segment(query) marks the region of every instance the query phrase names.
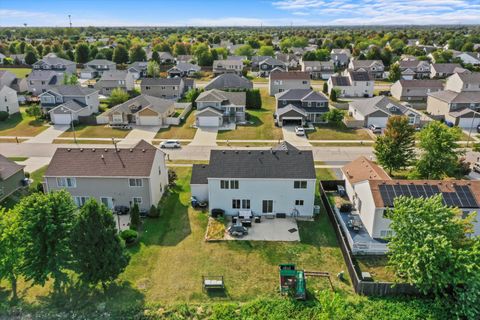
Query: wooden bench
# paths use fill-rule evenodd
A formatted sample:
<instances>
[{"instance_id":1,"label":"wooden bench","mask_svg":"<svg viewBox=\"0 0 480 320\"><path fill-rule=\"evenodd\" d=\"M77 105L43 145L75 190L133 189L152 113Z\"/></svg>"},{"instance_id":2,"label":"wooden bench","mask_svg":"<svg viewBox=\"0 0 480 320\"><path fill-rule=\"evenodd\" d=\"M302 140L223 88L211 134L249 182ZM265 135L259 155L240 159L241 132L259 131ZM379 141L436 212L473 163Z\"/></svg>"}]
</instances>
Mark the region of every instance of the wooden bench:
<instances>
[{"instance_id":1,"label":"wooden bench","mask_svg":"<svg viewBox=\"0 0 480 320\"><path fill-rule=\"evenodd\" d=\"M222 290L226 287L224 285L224 280L223 276L202 276L202 281L203 289L206 290Z\"/></svg>"}]
</instances>

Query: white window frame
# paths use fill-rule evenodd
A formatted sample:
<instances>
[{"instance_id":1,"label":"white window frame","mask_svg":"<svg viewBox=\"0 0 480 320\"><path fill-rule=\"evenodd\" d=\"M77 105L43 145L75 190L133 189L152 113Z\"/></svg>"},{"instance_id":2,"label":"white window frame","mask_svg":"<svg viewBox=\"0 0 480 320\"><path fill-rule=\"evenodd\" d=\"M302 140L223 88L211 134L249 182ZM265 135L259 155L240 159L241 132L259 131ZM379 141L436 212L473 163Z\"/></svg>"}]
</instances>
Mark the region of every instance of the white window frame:
<instances>
[{"instance_id":1,"label":"white window frame","mask_svg":"<svg viewBox=\"0 0 480 320\"><path fill-rule=\"evenodd\" d=\"M232 209L241 209L241 207L242 201L239 199L232 199Z\"/></svg>"},{"instance_id":2,"label":"white window frame","mask_svg":"<svg viewBox=\"0 0 480 320\"><path fill-rule=\"evenodd\" d=\"M303 206L304 204L304 200L295 200L295 206Z\"/></svg>"},{"instance_id":3,"label":"white window frame","mask_svg":"<svg viewBox=\"0 0 480 320\"><path fill-rule=\"evenodd\" d=\"M83 206L88 200L90 198L87 196L74 196L73 199L76 205L79 207Z\"/></svg>"},{"instance_id":4,"label":"white window frame","mask_svg":"<svg viewBox=\"0 0 480 320\"><path fill-rule=\"evenodd\" d=\"M136 187L143 187L143 179L139 178L129 178L129 187L135 188ZM134 182L132 186L132 181Z\"/></svg>"},{"instance_id":5,"label":"white window frame","mask_svg":"<svg viewBox=\"0 0 480 320\"><path fill-rule=\"evenodd\" d=\"M57 187L68 188L76 188L76 178L72 177L57 177L56 179Z\"/></svg>"},{"instance_id":6,"label":"white window frame","mask_svg":"<svg viewBox=\"0 0 480 320\"><path fill-rule=\"evenodd\" d=\"M107 208L112 209L113 209L114 205L113 204L113 198L111 197L101 196L100 198L100 202L106 206ZM103 200L106 199L107 204L105 204ZM110 203L111 205L111 206L109 205Z\"/></svg>"},{"instance_id":7,"label":"white window frame","mask_svg":"<svg viewBox=\"0 0 480 320\"><path fill-rule=\"evenodd\" d=\"M230 189L239 189L239 180L230 180Z\"/></svg>"},{"instance_id":8,"label":"white window frame","mask_svg":"<svg viewBox=\"0 0 480 320\"><path fill-rule=\"evenodd\" d=\"M262 200L262 213L267 213L265 214L272 213L273 213L273 209L274 203L273 205L273 200ZM264 203L267 202L267 208L265 211L264 207ZM269 203L271 203L271 206L269 206Z\"/></svg>"},{"instance_id":9,"label":"white window frame","mask_svg":"<svg viewBox=\"0 0 480 320\"><path fill-rule=\"evenodd\" d=\"M307 189L308 184L306 180L295 180L294 183L294 189ZM298 188L296 185L298 182Z\"/></svg>"},{"instance_id":10,"label":"white window frame","mask_svg":"<svg viewBox=\"0 0 480 320\"><path fill-rule=\"evenodd\" d=\"M140 206L143 202L143 201L142 197L132 197L132 203L135 204L135 203Z\"/></svg>"}]
</instances>

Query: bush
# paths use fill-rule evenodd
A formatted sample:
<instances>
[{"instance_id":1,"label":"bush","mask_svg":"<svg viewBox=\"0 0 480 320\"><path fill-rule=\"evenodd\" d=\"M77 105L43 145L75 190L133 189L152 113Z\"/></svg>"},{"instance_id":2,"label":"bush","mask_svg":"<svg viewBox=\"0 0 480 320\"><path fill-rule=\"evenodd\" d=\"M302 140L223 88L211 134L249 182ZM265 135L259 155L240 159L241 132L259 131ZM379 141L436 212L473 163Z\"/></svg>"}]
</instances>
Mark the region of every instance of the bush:
<instances>
[{"instance_id":1,"label":"bush","mask_svg":"<svg viewBox=\"0 0 480 320\"><path fill-rule=\"evenodd\" d=\"M168 169L168 176L169 186L174 186L176 185L176 181L178 177L175 171L170 169Z\"/></svg>"},{"instance_id":2,"label":"bush","mask_svg":"<svg viewBox=\"0 0 480 320\"><path fill-rule=\"evenodd\" d=\"M0 121L4 121L8 119L9 115L9 113L5 111L0 111Z\"/></svg>"},{"instance_id":3,"label":"bush","mask_svg":"<svg viewBox=\"0 0 480 320\"><path fill-rule=\"evenodd\" d=\"M134 230L138 230L138 229L140 226L141 222L140 217L140 213L139 208L137 203L134 203L134 204L130 211L130 229Z\"/></svg>"},{"instance_id":4,"label":"bush","mask_svg":"<svg viewBox=\"0 0 480 320\"><path fill-rule=\"evenodd\" d=\"M25 172L24 174L25 178L30 178L30 173L29 172Z\"/></svg>"},{"instance_id":5,"label":"bush","mask_svg":"<svg viewBox=\"0 0 480 320\"><path fill-rule=\"evenodd\" d=\"M158 218L160 215L160 209L155 207L156 206L152 205L148 213L148 217L151 218Z\"/></svg>"},{"instance_id":6,"label":"bush","mask_svg":"<svg viewBox=\"0 0 480 320\"><path fill-rule=\"evenodd\" d=\"M138 232L134 230L130 229L129 229L122 231L120 234L121 238L128 244L132 244L133 243L137 240L138 236Z\"/></svg>"}]
</instances>

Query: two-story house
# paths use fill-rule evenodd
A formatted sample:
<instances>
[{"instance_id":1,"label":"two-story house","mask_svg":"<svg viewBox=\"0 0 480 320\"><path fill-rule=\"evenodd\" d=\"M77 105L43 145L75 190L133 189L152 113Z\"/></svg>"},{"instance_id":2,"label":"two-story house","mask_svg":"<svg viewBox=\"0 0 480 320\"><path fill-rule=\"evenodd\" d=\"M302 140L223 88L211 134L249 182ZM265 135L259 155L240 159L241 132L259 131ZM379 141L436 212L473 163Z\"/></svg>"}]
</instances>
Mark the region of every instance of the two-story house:
<instances>
[{"instance_id":1,"label":"two-story house","mask_svg":"<svg viewBox=\"0 0 480 320\"><path fill-rule=\"evenodd\" d=\"M76 74L76 66L75 62L61 58L57 57L57 55L53 53L48 53L50 54L45 55L42 59L36 62L32 66L33 70L50 70L54 71L58 73L63 73Z\"/></svg>"},{"instance_id":2,"label":"two-story house","mask_svg":"<svg viewBox=\"0 0 480 320\"><path fill-rule=\"evenodd\" d=\"M5 112L9 114L10 115L20 112L18 99L17 94L17 92L11 88L5 85L0 87L0 112Z\"/></svg>"},{"instance_id":3,"label":"two-story house","mask_svg":"<svg viewBox=\"0 0 480 320\"><path fill-rule=\"evenodd\" d=\"M240 75L242 74L243 68L243 61L239 60L215 60L213 63L213 73L216 77L217 76L224 73L234 73Z\"/></svg>"},{"instance_id":4,"label":"two-story house","mask_svg":"<svg viewBox=\"0 0 480 320\"><path fill-rule=\"evenodd\" d=\"M302 71L307 72L310 74L311 79L319 80L320 79L326 80L330 78L330 76L334 74L335 67L333 61L306 61L302 60L300 63Z\"/></svg>"},{"instance_id":5,"label":"two-story house","mask_svg":"<svg viewBox=\"0 0 480 320\"><path fill-rule=\"evenodd\" d=\"M147 77L147 68L148 62L144 61L138 61L131 63L126 70L134 76L134 79L138 79L142 78Z\"/></svg>"},{"instance_id":6,"label":"two-story house","mask_svg":"<svg viewBox=\"0 0 480 320\"><path fill-rule=\"evenodd\" d=\"M462 68L460 64L456 63L432 63L431 66L430 78L440 79L448 77L454 74L455 73L469 73L471 72L467 69Z\"/></svg>"},{"instance_id":7,"label":"two-story house","mask_svg":"<svg viewBox=\"0 0 480 320\"><path fill-rule=\"evenodd\" d=\"M331 59L336 67L340 67L341 68L346 67L349 63L351 55L351 51L348 49L343 49L333 48L330 53Z\"/></svg>"},{"instance_id":8,"label":"two-story house","mask_svg":"<svg viewBox=\"0 0 480 320\"><path fill-rule=\"evenodd\" d=\"M125 91L132 91L134 88L134 75L126 71L115 70L117 71L108 71L104 72L99 80L95 83L95 88L99 90L101 95L110 95L113 90L117 88L123 89Z\"/></svg>"},{"instance_id":9,"label":"two-story house","mask_svg":"<svg viewBox=\"0 0 480 320\"><path fill-rule=\"evenodd\" d=\"M200 94L195 101L196 103L197 110L195 114L196 120L195 122L198 127L220 127L225 124L232 123L245 122L246 92L227 92L215 89L205 91Z\"/></svg>"},{"instance_id":10,"label":"two-story house","mask_svg":"<svg viewBox=\"0 0 480 320\"><path fill-rule=\"evenodd\" d=\"M340 97L372 97L374 89L374 80L373 76L369 73L364 71L358 71L346 70L343 75L339 74L332 75L327 82L328 92L330 95L333 89L338 90Z\"/></svg>"},{"instance_id":11,"label":"two-story house","mask_svg":"<svg viewBox=\"0 0 480 320\"><path fill-rule=\"evenodd\" d=\"M140 85L141 89L141 93L147 95L167 99L179 100L186 92L194 87L194 79L186 79L177 77L175 78L146 78L142 79Z\"/></svg>"},{"instance_id":12,"label":"two-story house","mask_svg":"<svg viewBox=\"0 0 480 320\"><path fill-rule=\"evenodd\" d=\"M136 203L142 211L150 210L151 205L157 206L168 184L168 175L165 163L165 154L142 139L137 145L130 149L122 148L57 148L45 173L44 182L46 192L54 192L60 190L65 190L69 192L78 206L82 206L90 198L94 198L110 209L119 206L131 207Z\"/></svg>"},{"instance_id":13,"label":"two-story house","mask_svg":"<svg viewBox=\"0 0 480 320\"><path fill-rule=\"evenodd\" d=\"M313 123L319 123L324 122L323 117L324 114L329 111L328 102L328 98L323 93L314 91L311 89L290 89L275 95L276 101L275 121L278 126L291 125L304 125L308 122Z\"/></svg>"},{"instance_id":14,"label":"two-story house","mask_svg":"<svg viewBox=\"0 0 480 320\"><path fill-rule=\"evenodd\" d=\"M285 63L279 60L269 56L265 59L259 62L259 76L264 77L266 77L273 73L272 71L276 70L285 71L287 70L287 67Z\"/></svg>"},{"instance_id":15,"label":"two-story house","mask_svg":"<svg viewBox=\"0 0 480 320\"><path fill-rule=\"evenodd\" d=\"M196 73L201 71L201 67L195 64L193 64L189 62L182 61L178 61L176 66L173 67L168 70L167 71L168 77L172 78L175 77L191 77L195 75Z\"/></svg>"},{"instance_id":16,"label":"two-story house","mask_svg":"<svg viewBox=\"0 0 480 320\"><path fill-rule=\"evenodd\" d=\"M24 166L20 165L4 156L0 153L0 201L4 200L7 197L23 186L23 184L25 177L24 170Z\"/></svg>"},{"instance_id":17,"label":"two-story house","mask_svg":"<svg viewBox=\"0 0 480 320\"><path fill-rule=\"evenodd\" d=\"M415 60L404 60L398 61L398 63L401 74L402 79L406 80L419 79L428 78L430 75L430 65L428 61Z\"/></svg>"},{"instance_id":18,"label":"two-story house","mask_svg":"<svg viewBox=\"0 0 480 320\"><path fill-rule=\"evenodd\" d=\"M100 76L106 71L115 71L116 69L116 64L113 62L109 60L103 59L94 59L84 64L84 68L80 72L80 78L85 79L90 79L95 78Z\"/></svg>"},{"instance_id":19,"label":"two-story house","mask_svg":"<svg viewBox=\"0 0 480 320\"><path fill-rule=\"evenodd\" d=\"M25 78L17 78L17 76L11 72L6 70L0 70L0 88L4 86L7 86L14 90L18 92L23 92L28 90L27 81Z\"/></svg>"},{"instance_id":20,"label":"two-story house","mask_svg":"<svg viewBox=\"0 0 480 320\"><path fill-rule=\"evenodd\" d=\"M392 85L390 90L393 97L398 100L403 101L410 101L425 102L427 99L429 93L435 92L443 90L443 83L441 80L419 79L412 80L398 80Z\"/></svg>"},{"instance_id":21,"label":"two-story house","mask_svg":"<svg viewBox=\"0 0 480 320\"><path fill-rule=\"evenodd\" d=\"M348 69L355 71L366 72L372 75L374 79L380 79L384 78L384 74L385 68L383 62L380 60L351 60L348 66Z\"/></svg>"},{"instance_id":22,"label":"two-story house","mask_svg":"<svg viewBox=\"0 0 480 320\"><path fill-rule=\"evenodd\" d=\"M44 92L52 86L58 85L63 82L64 74L58 73L52 70L34 70L30 72L27 78L27 86L28 90L32 95L37 96Z\"/></svg>"},{"instance_id":23,"label":"two-story house","mask_svg":"<svg viewBox=\"0 0 480 320\"><path fill-rule=\"evenodd\" d=\"M211 80L204 88L206 90L218 89L219 90L248 90L253 89L253 83L248 79L242 76L236 74L230 73L226 73L218 76Z\"/></svg>"},{"instance_id":24,"label":"two-story house","mask_svg":"<svg viewBox=\"0 0 480 320\"><path fill-rule=\"evenodd\" d=\"M270 96L274 96L278 93L286 91L290 89L311 89L310 76L308 72L298 71L291 71L289 72L274 72L270 73L269 78L269 92Z\"/></svg>"},{"instance_id":25,"label":"two-story house","mask_svg":"<svg viewBox=\"0 0 480 320\"><path fill-rule=\"evenodd\" d=\"M316 176L312 151L301 151L289 145L289 149L279 148L260 150L211 150L209 164L194 165L190 182L192 195L201 201L208 201L210 211L214 209L222 209L227 216L244 215L251 215L269 217L300 217L309 218L313 217Z\"/></svg>"}]
</instances>

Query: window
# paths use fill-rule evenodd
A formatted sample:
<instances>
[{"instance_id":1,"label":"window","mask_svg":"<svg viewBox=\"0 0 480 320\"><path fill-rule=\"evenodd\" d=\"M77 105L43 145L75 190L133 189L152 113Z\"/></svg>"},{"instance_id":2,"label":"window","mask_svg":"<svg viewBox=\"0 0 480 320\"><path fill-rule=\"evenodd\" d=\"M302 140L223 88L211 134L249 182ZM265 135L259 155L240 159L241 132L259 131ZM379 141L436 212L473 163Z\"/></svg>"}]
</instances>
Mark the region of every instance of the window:
<instances>
[{"instance_id":1,"label":"window","mask_svg":"<svg viewBox=\"0 0 480 320\"><path fill-rule=\"evenodd\" d=\"M129 179L129 186L132 187L142 187L143 185L143 183L142 179Z\"/></svg>"},{"instance_id":2,"label":"window","mask_svg":"<svg viewBox=\"0 0 480 320\"><path fill-rule=\"evenodd\" d=\"M304 200L295 200L295 206L303 206L304 204Z\"/></svg>"},{"instance_id":3,"label":"window","mask_svg":"<svg viewBox=\"0 0 480 320\"><path fill-rule=\"evenodd\" d=\"M107 208L112 209L113 207L113 199L110 197L100 197L100 199L101 203L105 205Z\"/></svg>"},{"instance_id":4,"label":"window","mask_svg":"<svg viewBox=\"0 0 480 320\"><path fill-rule=\"evenodd\" d=\"M242 202L242 209L250 209L250 200L248 199L243 199Z\"/></svg>"},{"instance_id":5,"label":"window","mask_svg":"<svg viewBox=\"0 0 480 320\"><path fill-rule=\"evenodd\" d=\"M273 211L273 200L263 200L262 203L262 212L265 213L272 213Z\"/></svg>"},{"instance_id":6,"label":"window","mask_svg":"<svg viewBox=\"0 0 480 320\"><path fill-rule=\"evenodd\" d=\"M389 237L393 235L393 231L391 230L381 230L380 234L382 238L384 238Z\"/></svg>"},{"instance_id":7,"label":"window","mask_svg":"<svg viewBox=\"0 0 480 320\"><path fill-rule=\"evenodd\" d=\"M306 81L302 81L302 84L306 85L308 82Z\"/></svg>"},{"instance_id":8,"label":"window","mask_svg":"<svg viewBox=\"0 0 480 320\"><path fill-rule=\"evenodd\" d=\"M415 124L415 119L416 119L415 115L410 115L408 116L409 122L410 126L411 125Z\"/></svg>"},{"instance_id":9,"label":"window","mask_svg":"<svg viewBox=\"0 0 480 320\"><path fill-rule=\"evenodd\" d=\"M220 188L223 189L229 189L229 181L227 180L220 180Z\"/></svg>"},{"instance_id":10,"label":"window","mask_svg":"<svg viewBox=\"0 0 480 320\"><path fill-rule=\"evenodd\" d=\"M160 165L158 169L159 175L161 175L162 171L161 172L161 167Z\"/></svg>"},{"instance_id":11,"label":"window","mask_svg":"<svg viewBox=\"0 0 480 320\"><path fill-rule=\"evenodd\" d=\"M307 181L294 181L294 188L297 189L306 189L307 187Z\"/></svg>"},{"instance_id":12,"label":"window","mask_svg":"<svg viewBox=\"0 0 480 320\"><path fill-rule=\"evenodd\" d=\"M232 202L232 208L235 209L239 209L241 208L240 205L241 202L240 199L233 199Z\"/></svg>"},{"instance_id":13,"label":"window","mask_svg":"<svg viewBox=\"0 0 480 320\"><path fill-rule=\"evenodd\" d=\"M140 197L133 197L133 203L139 205L142 203L142 198Z\"/></svg>"},{"instance_id":14,"label":"window","mask_svg":"<svg viewBox=\"0 0 480 320\"><path fill-rule=\"evenodd\" d=\"M230 183L230 188L233 189L239 189L239 181L237 180L231 180Z\"/></svg>"},{"instance_id":15,"label":"window","mask_svg":"<svg viewBox=\"0 0 480 320\"><path fill-rule=\"evenodd\" d=\"M88 199L88 197L82 196L75 196L74 199L75 204L79 207L83 206L86 202Z\"/></svg>"},{"instance_id":16,"label":"window","mask_svg":"<svg viewBox=\"0 0 480 320\"><path fill-rule=\"evenodd\" d=\"M57 185L58 187L75 188L76 186L76 179L74 178L57 178Z\"/></svg>"}]
</instances>

